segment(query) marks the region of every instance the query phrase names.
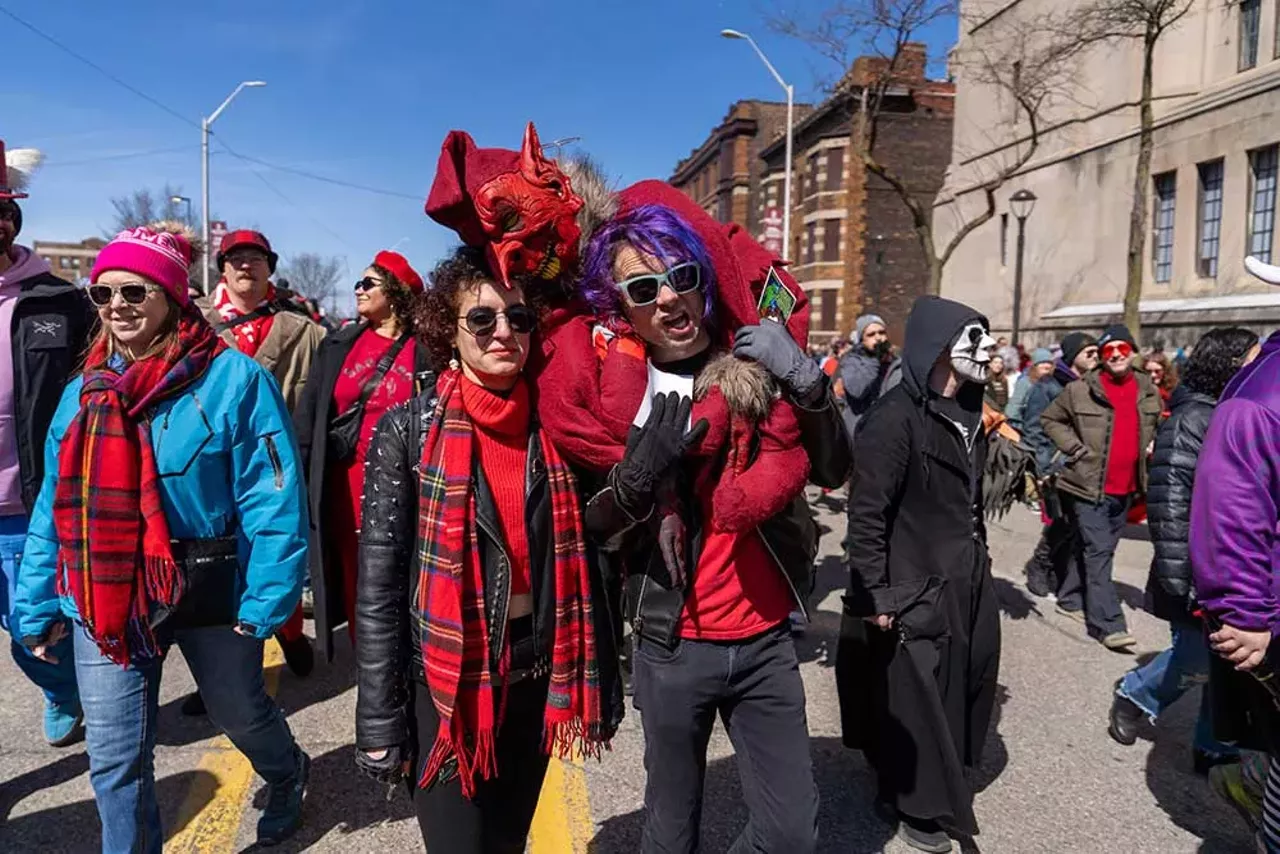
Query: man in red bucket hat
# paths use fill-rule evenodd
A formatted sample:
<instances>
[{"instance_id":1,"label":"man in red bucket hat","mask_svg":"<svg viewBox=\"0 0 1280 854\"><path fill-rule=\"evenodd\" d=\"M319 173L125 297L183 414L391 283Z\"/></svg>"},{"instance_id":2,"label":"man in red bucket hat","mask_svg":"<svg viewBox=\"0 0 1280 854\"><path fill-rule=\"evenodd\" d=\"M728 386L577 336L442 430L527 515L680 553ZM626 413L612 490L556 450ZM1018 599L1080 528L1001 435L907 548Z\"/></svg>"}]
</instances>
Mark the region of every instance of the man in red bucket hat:
<instances>
[{"instance_id":1,"label":"man in red bucket hat","mask_svg":"<svg viewBox=\"0 0 1280 854\"><path fill-rule=\"evenodd\" d=\"M227 343L254 359L274 376L291 411L297 406L311 368L315 352L326 333L325 328L310 317L295 295L271 283L280 258L264 234L254 230L239 229L227 233L220 242L215 258L221 276L212 294L197 299L196 304L209 322ZM303 612L300 606L276 635L291 671L300 676L307 676L314 666L314 654L310 641L303 632ZM183 705L184 714L204 714L198 695L192 694Z\"/></svg>"}]
</instances>

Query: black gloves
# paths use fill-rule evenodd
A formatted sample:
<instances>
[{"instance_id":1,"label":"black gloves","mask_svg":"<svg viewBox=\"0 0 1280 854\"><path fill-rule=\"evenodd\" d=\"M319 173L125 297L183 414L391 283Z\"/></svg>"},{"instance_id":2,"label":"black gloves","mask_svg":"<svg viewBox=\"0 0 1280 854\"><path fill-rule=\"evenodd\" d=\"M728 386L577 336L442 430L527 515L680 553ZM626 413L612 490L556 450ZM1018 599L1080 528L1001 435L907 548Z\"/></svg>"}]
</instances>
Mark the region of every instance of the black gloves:
<instances>
[{"instance_id":1,"label":"black gloves","mask_svg":"<svg viewBox=\"0 0 1280 854\"><path fill-rule=\"evenodd\" d=\"M355 762L360 771L369 777L385 785L393 785L401 780L405 773L403 766L404 760L400 746L392 746L386 749L385 756L380 759L374 759L364 750L356 747L355 756Z\"/></svg>"},{"instance_id":2,"label":"black gloves","mask_svg":"<svg viewBox=\"0 0 1280 854\"><path fill-rule=\"evenodd\" d=\"M690 419L693 403L691 398L681 398L677 392L653 397L651 414L643 427L630 433L623 459L614 469L609 478L621 507L634 519L646 518L653 507L655 490L660 480L683 456L688 449L701 441L709 426L704 418L686 432L685 426Z\"/></svg>"},{"instance_id":3,"label":"black gloves","mask_svg":"<svg viewBox=\"0 0 1280 854\"><path fill-rule=\"evenodd\" d=\"M733 351L735 356L757 362L774 376L796 402L804 406L812 406L820 400L826 388L825 376L813 359L806 355L783 324L770 320L763 320L758 325L743 327L736 332Z\"/></svg>"}]
</instances>

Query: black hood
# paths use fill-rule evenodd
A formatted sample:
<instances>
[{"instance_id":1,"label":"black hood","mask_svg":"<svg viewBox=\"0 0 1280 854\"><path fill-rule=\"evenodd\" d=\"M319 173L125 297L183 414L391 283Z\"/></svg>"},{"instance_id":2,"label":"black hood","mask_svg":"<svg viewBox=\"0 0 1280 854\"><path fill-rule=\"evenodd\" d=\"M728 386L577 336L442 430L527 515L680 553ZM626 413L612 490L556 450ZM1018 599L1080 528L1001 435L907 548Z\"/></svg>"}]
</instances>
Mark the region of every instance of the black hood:
<instances>
[{"instance_id":1,"label":"black hood","mask_svg":"<svg viewBox=\"0 0 1280 854\"><path fill-rule=\"evenodd\" d=\"M972 308L958 302L935 296L923 296L916 300L908 317L902 354L904 387L911 396L918 401L926 400L931 370L940 356L950 352L953 342L965 326L973 322L979 322L989 329L988 319Z\"/></svg>"}]
</instances>

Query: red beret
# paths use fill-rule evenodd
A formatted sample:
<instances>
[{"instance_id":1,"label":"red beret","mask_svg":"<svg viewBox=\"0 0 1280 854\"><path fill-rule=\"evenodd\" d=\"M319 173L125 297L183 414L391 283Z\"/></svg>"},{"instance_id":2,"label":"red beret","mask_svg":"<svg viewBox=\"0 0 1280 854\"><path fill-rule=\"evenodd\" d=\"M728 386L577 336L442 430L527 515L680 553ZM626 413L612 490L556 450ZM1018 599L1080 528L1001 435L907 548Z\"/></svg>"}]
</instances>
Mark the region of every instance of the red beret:
<instances>
[{"instance_id":1,"label":"red beret","mask_svg":"<svg viewBox=\"0 0 1280 854\"><path fill-rule=\"evenodd\" d=\"M423 280L404 257L398 253L388 250L383 250L376 255L373 264L388 271L400 282L414 292L422 292L424 285Z\"/></svg>"}]
</instances>

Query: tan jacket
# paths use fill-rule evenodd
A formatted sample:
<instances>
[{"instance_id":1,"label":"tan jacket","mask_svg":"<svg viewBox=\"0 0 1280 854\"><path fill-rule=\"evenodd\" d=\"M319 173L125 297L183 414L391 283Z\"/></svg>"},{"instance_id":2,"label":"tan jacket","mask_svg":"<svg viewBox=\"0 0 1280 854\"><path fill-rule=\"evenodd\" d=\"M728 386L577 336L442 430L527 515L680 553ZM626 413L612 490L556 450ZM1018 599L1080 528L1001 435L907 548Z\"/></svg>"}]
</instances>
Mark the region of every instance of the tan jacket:
<instances>
[{"instance_id":1,"label":"tan jacket","mask_svg":"<svg viewBox=\"0 0 1280 854\"><path fill-rule=\"evenodd\" d=\"M275 315L270 331L254 356L255 360L276 378L291 414L297 406L309 375L315 351L326 334L325 328L300 312L282 311ZM210 297L202 297L195 302L211 325L221 323L221 318ZM234 331L226 330L220 335L232 348L236 345Z\"/></svg>"},{"instance_id":2,"label":"tan jacket","mask_svg":"<svg viewBox=\"0 0 1280 854\"><path fill-rule=\"evenodd\" d=\"M1045 433L1065 458L1078 457L1063 470L1057 480L1058 488L1079 498L1095 503L1102 501L1114 419L1114 411L1102 387L1097 368L1080 379L1069 384L1042 415L1041 424ZM1158 391L1148 375L1140 371L1133 371L1138 384L1138 409L1140 433L1138 468L1139 491L1145 495L1148 483L1148 450L1155 436L1163 407Z\"/></svg>"}]
</instances>

